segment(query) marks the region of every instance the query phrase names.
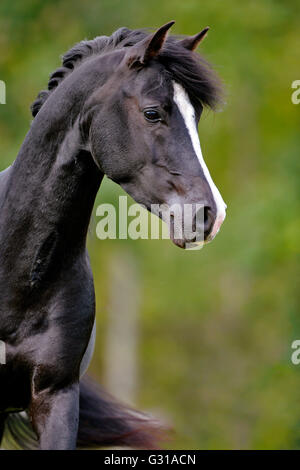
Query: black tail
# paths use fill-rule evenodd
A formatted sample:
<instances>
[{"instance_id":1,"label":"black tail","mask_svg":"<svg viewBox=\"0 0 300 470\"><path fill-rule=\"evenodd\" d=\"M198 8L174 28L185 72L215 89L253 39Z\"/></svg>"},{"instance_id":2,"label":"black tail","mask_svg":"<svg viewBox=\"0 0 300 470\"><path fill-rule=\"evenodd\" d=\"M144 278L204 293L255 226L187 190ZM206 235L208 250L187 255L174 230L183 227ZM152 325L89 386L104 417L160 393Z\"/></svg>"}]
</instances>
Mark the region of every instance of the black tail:
<instances>
[{"instance_id":1,"label":"black tail","mask_svg":"<svg viewBox=\"0 0 300 470\"><path fill-rule=\"evenodd\" d=\"M78 447L99 447L103 446L124 447L151 449L158 449L158 443L164 436L164 431L160 424L146 415L119 403L89 379L85 379L80 385L80 413L78 439L77 443Z\"/></svg>"},{"instance_id":2,"label":"black tail","mask_svg":"<svg viewBox=\"0 0 300 470\"><path fill-rule=\"evenodd\" d=\"M159 449L158 443L165 438L165 429L156 421L144 414L119 403L105 392L90 379L84 379L80 384L80 407L79 428L77 446L81 448L114 447L125 447L141 449ZM25 412L20 413L10 414L6 422L5 430L1 448L8 449L38 449L38 440L31 426L29 419Z\"/></svg>"}]
</instances>

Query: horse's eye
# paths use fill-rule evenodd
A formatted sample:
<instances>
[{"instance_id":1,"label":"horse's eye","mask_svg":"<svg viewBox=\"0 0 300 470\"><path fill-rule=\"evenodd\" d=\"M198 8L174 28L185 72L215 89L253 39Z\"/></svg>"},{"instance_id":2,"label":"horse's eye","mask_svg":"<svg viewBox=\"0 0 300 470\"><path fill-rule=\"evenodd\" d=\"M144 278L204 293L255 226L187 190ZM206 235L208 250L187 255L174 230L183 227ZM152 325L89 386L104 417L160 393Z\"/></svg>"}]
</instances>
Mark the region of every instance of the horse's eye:
<instances>
[{"instance_id":1,"label":"horse's eye","mask_svg":"<svg viewBox=\"0 0 300 470\"><path fill-rule=\"evenodd\" d=\"M144 116L146 119L147 120L151 122L157 122L161 120L161 117L159 112L155 109L147 109L145 110L144 111Z\"/></svg>"}]
</instances>

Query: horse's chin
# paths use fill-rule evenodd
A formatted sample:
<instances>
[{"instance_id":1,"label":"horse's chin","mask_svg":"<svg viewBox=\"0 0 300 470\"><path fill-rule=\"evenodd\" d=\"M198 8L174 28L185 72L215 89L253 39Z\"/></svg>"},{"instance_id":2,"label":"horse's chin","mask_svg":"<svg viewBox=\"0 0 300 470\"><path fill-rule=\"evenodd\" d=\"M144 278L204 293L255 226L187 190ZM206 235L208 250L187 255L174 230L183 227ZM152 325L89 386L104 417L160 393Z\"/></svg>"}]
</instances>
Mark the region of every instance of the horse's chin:
<instances>
[{"instance_id":1,"label":"horse's chin","mask_svg":"<svg viewBox=\"0 0 300 470\"><path fill-rule=\"evenodd\" d=\"M175 239L174 237L170 236L170 238L174 244L178 247L182 249L189 250L197 250L201 249L201 248L212 240L202 241L204 240L199 241L195 240L189 241L191 240L179 239Z\"/></svg>"},{"instance_id":2,"label":"horse's chin","mask_svg":"<svg viewBox=\"0 0 300 470\"><path fill-rule=\"evenodd\" d=\"M173 243L178 247L182 249L189 250L198 250L202 248L209 243L212 242L215 237L216 236L211 236L206 239L207 240L201 240L203 239L197 240L196 238L192 240L180 239L175 239L170 233L170 238Z\"/></svg>"},{"instance_id":3,"label":"horse's chin","mask_svg":"<svg viewBox=\"0 0 300 470\"><path fill-rule=\"evenodd\" d=\"M172 236L170 237L173 243L178 247L184 249L186 248L186 241L183 239L174 239Z\"/></svg>"}]
</instances>

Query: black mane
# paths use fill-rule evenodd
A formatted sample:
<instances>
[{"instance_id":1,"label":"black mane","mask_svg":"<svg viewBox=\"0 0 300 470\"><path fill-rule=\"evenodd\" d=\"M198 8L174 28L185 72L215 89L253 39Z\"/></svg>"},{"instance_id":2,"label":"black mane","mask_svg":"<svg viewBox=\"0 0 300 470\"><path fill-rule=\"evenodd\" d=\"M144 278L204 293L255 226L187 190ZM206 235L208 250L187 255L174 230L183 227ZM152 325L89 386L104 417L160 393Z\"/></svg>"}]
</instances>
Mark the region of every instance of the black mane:
<instances>
[{"instance_id":1,"label":"black mane","mask_svg":"<svg viewBox=\"0 0 300 470\"><path fill-rule=\"evenodd\" d=\"M156 60L160 61L164 65L175 81L179 82L187 91L193 100L200 101L202 105L214 109L221 100L221 88L219 79L208 63L198 54L185 49L176 36L169 36ZM48 84L48 90L42 90L38 95L31 107L33 117L35 117L51 93L61 82L70 73L85 60L92 55L101 55L111 51L125 47L129 47L134 45L146 37L149 33L144 30L133 30L123 27L114 32L111 36L99 36L92 40L85 40L78 43L65 54L62 59L62 66L53 72L50 76Z\"/></svg>"}]
</instances>

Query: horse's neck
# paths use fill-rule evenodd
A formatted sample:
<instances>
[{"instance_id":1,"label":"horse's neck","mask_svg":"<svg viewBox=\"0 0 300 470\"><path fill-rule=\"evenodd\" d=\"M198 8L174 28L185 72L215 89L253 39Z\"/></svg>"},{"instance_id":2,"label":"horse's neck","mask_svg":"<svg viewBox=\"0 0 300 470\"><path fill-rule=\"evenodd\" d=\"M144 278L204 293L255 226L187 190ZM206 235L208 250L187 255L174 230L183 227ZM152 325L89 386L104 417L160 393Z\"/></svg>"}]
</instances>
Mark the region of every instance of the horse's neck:
<instances>
[{"instance_id":1,"label":"horse's neck","mask_svg":"<svg viewBox=\"0 0 300 470\"><path fill-rule=\"evenodd\" d=\"M79 143L79 132L75 126L68 128L67 119L56 122L46 121L37 116L27 136L16 160L10 169L5 191L0 202L0 259L8 260L9 266L18 266L18 270L28 277L28 270L34 270L34 266L29 264L44 258L50 264L50 258L57 257L74 258L80 251L84 250L87 230L94 202L102 177L91 156L87 151L81 149ZM19 261L14 264L14 259Z\"/></svg>"},{"instance_id":2,"label":"horse's neck","mask_svg":"<svg viewBox=\"0 0 300 470\"><path fill-rule=\"evenodd\" d=\"M4 170L0 172L0 184L2 184L2 183L7 176L9 172L11 167L10 166Z\"/></svg>"},{"instance_id":3,"label":"horse's neck","mask_svg":"<svg viewBox=\"0 0 300 470\"><path fill-rule=\"evenodd\" d=\"M69 251L85 244L86 233L95 197L103 176L99 170L89 152L83 149L78 123L80 113L89 97L110 76L109 72L111 65L106 55L102 57L92 57L84 63L84 67L78 67L52 92L34 119L31 128L26 137L16 160L11 168L4 194L0 194L0 259L1 257L1 242L7 232L22 234L23 240L38 248L50 233L60 233L60 239L67 246Z\"/></svg>"},{"instance_id":4,"label":"horse's neck","mask_svg":"<svg viewBox=\"0 0 300 470\"><path fill-rule=\"evenodd\" d=\"M4 170L0 172L0 200L1 202L2 195L4 192L7 186L7 182L10 174L11 167L9 167ZM1 203L0 206L1 208Z\"/></svg>"}]
</instances>

